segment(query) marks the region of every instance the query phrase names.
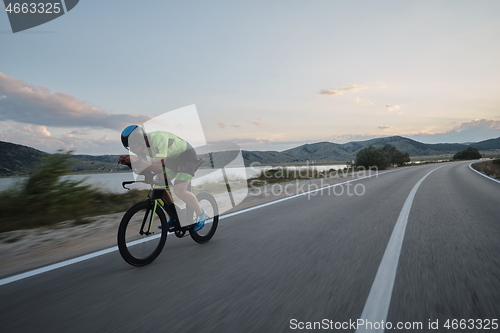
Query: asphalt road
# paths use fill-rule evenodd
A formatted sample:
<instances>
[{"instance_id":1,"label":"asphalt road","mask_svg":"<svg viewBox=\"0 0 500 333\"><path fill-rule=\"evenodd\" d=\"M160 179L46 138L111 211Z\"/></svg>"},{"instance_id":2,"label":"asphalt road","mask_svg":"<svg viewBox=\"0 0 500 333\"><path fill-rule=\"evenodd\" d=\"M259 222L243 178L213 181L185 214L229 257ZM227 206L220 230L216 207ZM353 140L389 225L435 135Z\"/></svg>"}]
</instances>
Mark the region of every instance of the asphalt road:
<instances>
[{"instance_id":1,"label":"asphalt road","mask_svg":"<svg viewBox=\"0 0 500 333\"><path fill-rule=\"evenodd\" d=\"M389 298L387 317L381 319L392 324L423 323L421 328L384 331L405 332L491 332L478 328L489 320L500 319L500 185L470 170L469 163L458 162L406 168L354 182L340 195L340 187L311 196L300 196L221 220L217 234L208 244L200 245L187 238L169 237L163 252L155 262L143 268L131 267L115 252L1 286L0 291L0 332L283 332L296 331L312 322L329 323L338 332L354 332L355 328L344 324L355 322L366 309L368 297L404 204L417 183L432 170L418 188L413 199L399 256L392 264L397 268ZM444 325L448 319L475 319L466 329L447 330ZM429 329L429 322L437 321L438 329ZM353 194L355 184L359 195Z\"/></svg>"}]
</instances>

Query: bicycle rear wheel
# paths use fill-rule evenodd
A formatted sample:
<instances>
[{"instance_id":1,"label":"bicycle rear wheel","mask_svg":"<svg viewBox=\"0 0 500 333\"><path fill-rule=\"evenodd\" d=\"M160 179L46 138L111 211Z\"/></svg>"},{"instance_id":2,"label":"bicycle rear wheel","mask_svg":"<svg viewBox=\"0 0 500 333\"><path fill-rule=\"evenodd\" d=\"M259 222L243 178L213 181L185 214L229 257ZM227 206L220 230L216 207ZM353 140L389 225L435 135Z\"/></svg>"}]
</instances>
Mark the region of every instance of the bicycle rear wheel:
<instances>
[{"instance_id":1,"label":"bicycle rear wheel","mask_svg":"<svg viewBox=\"0 0 500 333\"><path fill-rule=\"evenodd\" d=\"M144 201L136 204L129 209L125 214L120 224L117 237L119 251L124 260L128 263L134 266L143 266L148 264L155 260L161 252L165 244L168 232L165 215L159 205L153 214L154 203L148 201ZM158 229L158 224L162 224L162 229Z\"/></svg>"},{"instance_id":2,"label":"bicycle rear wheel","mask_svg":"<svg viewBox=\"0 0 500 333\"><path fill-rule=\"evenodd\" d=\"M198 201L202 209L206 212L209 217L205 222L205 224L203 228L197 231L193 231L192 229L189 229L190 234L194 241L201 244L208 242L214 235L218 225L219 215L218 207L217 203L215 199L210 193L203 192L196 195ZM194 214L193 221L194 221L196 217L196 213L192 213Z\"/></svg>"}]
</instances>

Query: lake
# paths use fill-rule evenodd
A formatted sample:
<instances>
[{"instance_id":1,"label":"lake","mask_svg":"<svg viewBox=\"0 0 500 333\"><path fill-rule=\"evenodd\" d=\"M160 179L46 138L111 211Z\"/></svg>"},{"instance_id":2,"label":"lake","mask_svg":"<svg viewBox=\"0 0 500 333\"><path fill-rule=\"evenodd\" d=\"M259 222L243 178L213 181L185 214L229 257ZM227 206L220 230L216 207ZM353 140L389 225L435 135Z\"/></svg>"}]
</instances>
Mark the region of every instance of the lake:
<instances>
[{"instance_id":1,"label":"lake","mask_svg":"<svg viewBox=\"0 0 500 333\"><path fill-rule=\"evenodd\" d=\"M85 184L89 184L104 190L117 193L121 193L125 191L122 187L121 183L124 181L134 180L132 173L104 173L102 174L97 174L77 175L65 176L70 179L78 181L81 180L85 180ZM10 187L25 181L28 177L16 177L14 178L0 178L0 192ZM263 170L273 169L270 167L256 167L258 168L246 167L245 170L247 177L255 176ZM332 169L342 169L348 166L344 165L316 165L312 167L315 169L321 171ZM229 178L232 176L240 177L244 168L226 168L226 171ZM145 184L134 184L133 188L142 189L149 189L149 186ZM210 175L203 177L203 181L210 181ZM304 167L286 167L291 169L296 168L306 168ZM193 180L193 184L196 185L197 179ZM200 171L208 171L208 169L200 169ZM216 178L211 180L217 180Z\"/></svg>"}]
</instances>

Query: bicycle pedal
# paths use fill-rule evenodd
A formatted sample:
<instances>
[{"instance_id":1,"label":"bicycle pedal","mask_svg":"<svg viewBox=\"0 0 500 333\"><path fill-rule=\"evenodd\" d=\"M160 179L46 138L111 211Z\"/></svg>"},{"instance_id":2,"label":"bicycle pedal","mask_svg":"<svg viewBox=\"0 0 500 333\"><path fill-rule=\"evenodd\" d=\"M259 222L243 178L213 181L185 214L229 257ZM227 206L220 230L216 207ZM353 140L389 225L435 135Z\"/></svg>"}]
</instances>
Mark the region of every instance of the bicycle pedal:
<instances>
[{"instance_id":1,"label":"bicycle pedal","mask_svg":"<svg viewBox=\"0 0 500 333\"><path fill-rule=\"evenodd\" d=\"M187 234L185 230L175 230L174 234L177 236L175 237L182 238L184 237L187 236Z\"/></svg>"}]
</instances>

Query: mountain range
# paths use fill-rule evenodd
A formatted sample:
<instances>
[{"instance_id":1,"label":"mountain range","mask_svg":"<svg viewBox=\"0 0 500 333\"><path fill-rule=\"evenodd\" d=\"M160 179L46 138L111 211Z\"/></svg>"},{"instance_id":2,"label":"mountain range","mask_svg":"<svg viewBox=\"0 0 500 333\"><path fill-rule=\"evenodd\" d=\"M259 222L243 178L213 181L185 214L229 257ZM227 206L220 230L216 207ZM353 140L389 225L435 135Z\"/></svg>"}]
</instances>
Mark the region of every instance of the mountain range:
<instances>
[{"instance_id":1,"label":"mountain range","mask_svg":"<svg viewBox=\"0 0 500 333\"><path fill-rule=\"evenodd\" d=\"M475 147L482 151L500 152L500 137L473 143L464 144L454 143L426 144L407 138L399 136L391 136L362 141L357 141L340 144L328 142L321 142L310 144L306 144L280 152L276 151L241 151L246 167L255 162L265 165L303 163L307 161L318 163L344 162L354 160L357 152L361 149L371 145L377 148L388 144L394 146L398 150L408 152L411 157L442 156L453 154L470 146ZM42 158L49 154L30 147L12 143L0 141L0 176L13 176L27 174L39 165ZM88 155L73 155L74 163L72 172L98 172L125 171L128 167L116 165L118 155L102 155L98 156ZM209 156L199 155L206 160L203 166L209 166ZM224 160L224 156L220 156L220 160Z\"/></svg>"},{"instance_id":2,"label":"mountain range","mask_svg":"<svg viewBox=\"0 0 500 333\"><path fill-rule=\"evenodd\" d=\"M25 175L30 173L41 164L43 159L51 154L33 148L22 145L0 141L0 177ZM72 155L74 161L71 172L99 172L122 171L129 170L126 166L117 165L117 155L103 155L99 156L85 155Z\"/></svg>"},{"instance_id":3,"label":"mountain range","mask_svg":"<svg viewBox=\"0 0 500 333\"><path fill-rule=\"evenodd\" d=\"M255 162L259 162L263 164L294 163L299 163L309 161L328 163L354 160L357 152L361 149L371 145L378 148L388 144L393 146L400 151L408 152L411 157L440 156L453 154L470 146L475 147L482 151L493 150L500 150L500 137L495 139L491 139L475 143L466 144L452 143L428 144L423 143L407 138L399 136L391 136L362 141L357 141L340 144L328 142L321 142L310 144L306 144L280 152L274 151L243 151L243 156L245 160L245 164Z\"/></svg>"}]
</instances>

